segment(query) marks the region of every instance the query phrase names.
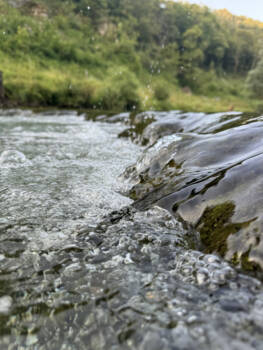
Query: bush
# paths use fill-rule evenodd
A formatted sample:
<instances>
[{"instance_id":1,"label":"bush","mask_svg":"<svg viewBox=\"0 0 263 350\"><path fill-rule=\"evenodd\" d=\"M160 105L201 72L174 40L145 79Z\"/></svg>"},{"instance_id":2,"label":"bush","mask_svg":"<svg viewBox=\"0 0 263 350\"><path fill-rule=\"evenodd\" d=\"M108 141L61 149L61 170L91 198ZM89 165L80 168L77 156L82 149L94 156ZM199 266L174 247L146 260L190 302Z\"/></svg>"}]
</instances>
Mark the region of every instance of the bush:
<instances>
[{"instance_id":1,"label":"bush","mask_svg":"<svg viewBox=\"0 0 263 350\"><path fill-rule=\"evenodd\" d=\"M255 69L251 70L248 75L246 82L247 89L249 90L251 94L257 98L263 98L263 57L258 63Z\"/></svg>"},{"instance_id":2,"label":"bush","mask_svg":"<svg viewBox=\"0 0 263 350\"><path fill-rule=\"evenodd\" d=\"M257 103L256 106L256 112L261 113L263 113L263 103Z\"/></svg>"},{"instance_id":3,"label":"bush","mask_svg":"<svg viewBox=\"0 0 263 350\"><path fill-rule=\"evenodd\" d=\"M158 83L154 88L154 94L155 98L159 101L164 101L168 99L170 95L169 89L167 87L164 83Z\"/></svg>"},{"instance_id":4,"label":"bush","mask_svg":"<svg viewBox=\"0 0 263 350\"><path fill-rule=\"evenodd\" d=\"M140 98L137 92L137 86L131 81L127 80L126 82L121 82L118 86L113 84L105 88L102 92L100 97L102 108L111 110L115 109L122 110L128 110L128 111L140 108Z\"/></svg>"},{"instance_id":5,"label":"bush","mask_svg":"<svg viewBox=\"0 0 263 350\"><path fill-rule=\"evenodd\" d=\"M138 91L139 84L134 74L130 72L127 68L119 67L119 70L116 74L116 67L114 70L110 70L108 73L110 77L105 87L101 90L100 97L100 107L107 109L130 110L139 109L141 105L140 98Z\"/></svg>"},{"instance_id":6,"label":"bush","mask_svg":"<svg viewBox=\"0 0 263 350\"><path fill-rule=\"evenodd\" d=\"M140 98L137 92L137 90L138 86L132 81L127 80L129 81L126 82L121 84L119 88L120 88L120 95L122 103L123 106L125 110L132 110L139 109L140 105Z\"/></svg>"}]
</instances>

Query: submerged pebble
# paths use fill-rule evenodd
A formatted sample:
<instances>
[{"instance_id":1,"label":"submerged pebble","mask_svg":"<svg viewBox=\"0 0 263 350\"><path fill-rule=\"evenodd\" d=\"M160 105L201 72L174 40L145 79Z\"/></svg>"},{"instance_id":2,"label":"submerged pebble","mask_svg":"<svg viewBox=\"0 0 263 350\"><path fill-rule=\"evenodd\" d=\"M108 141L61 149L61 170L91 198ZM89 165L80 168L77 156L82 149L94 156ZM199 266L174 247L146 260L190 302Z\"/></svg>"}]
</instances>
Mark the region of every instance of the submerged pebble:
<instances>
[{"instance_id":1,"label":"submerged pebble","mask_svg":"<svg viewBox=\"0 0 263 350\"><path fill-rule=\"evenodd\" d=\"M10 312L12 305L12 298L9 296L4 296L0 298L0 315L5 315L6 313L6 315Z\"/></svg>"}]
</instances>

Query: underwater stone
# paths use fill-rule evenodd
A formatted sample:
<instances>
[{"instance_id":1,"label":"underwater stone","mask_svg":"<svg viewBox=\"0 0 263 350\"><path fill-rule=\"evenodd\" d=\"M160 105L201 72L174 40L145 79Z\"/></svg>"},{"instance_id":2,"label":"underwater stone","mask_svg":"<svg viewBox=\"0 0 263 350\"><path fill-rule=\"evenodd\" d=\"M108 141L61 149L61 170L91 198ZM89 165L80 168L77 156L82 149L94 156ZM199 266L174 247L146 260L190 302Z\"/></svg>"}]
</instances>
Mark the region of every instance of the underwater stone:
<instances>
[{"instance_id":1,"label":"underwater stone","mask_svg":"<svg viewBox=\"0 0 263 350\"><path fill-rule=\"evenodd\" d=\"M223 299L221 300L220 301L220 306L221 306L223 310L230 312L237 312L246 311L246 309L245 305L241 304L240 302L236 300Z\"/></svg>"},{"instance_id":2,"label":"underwater stone","mask_svg":"<svg viewBox=\"0 0 263 350\"><path fill-rule=\"evenodd\" d=\"M2 296L0 299L0 315L4 315L9 313L12 306L12 302L13 302L12 298L9 296Z\"/></svg>"}]
</instances>

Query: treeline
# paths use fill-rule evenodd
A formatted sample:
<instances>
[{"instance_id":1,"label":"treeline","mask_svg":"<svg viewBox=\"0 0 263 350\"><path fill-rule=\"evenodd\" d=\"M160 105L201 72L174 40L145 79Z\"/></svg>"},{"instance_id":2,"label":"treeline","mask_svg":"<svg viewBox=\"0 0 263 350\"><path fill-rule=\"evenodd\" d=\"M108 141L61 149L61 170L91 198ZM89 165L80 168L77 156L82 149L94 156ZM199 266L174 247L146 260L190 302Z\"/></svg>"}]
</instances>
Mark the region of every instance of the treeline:
<instances>
[{"instance_id":1,"label":"treeline","mask_svg":"<svg viewBox=\"0 0 263 350\"><path fill-rule=\"evenodd\" d=\"M142 83L152 80L160 82L154 89L155 97L164 100L169 93L162 94L164 81L170 84L187 88L196 93L203 94L217 94L224 88L226 93L240 94L235 87L226 84L222 86L215 81L217 77L234 77L245 78L249 71L254 68L258 60L263 36L263 24L246 18L233 16L225 10L213 12L206 7L179 2L156 0L11 0L0 0L0 53L21 60L30 59L47 68L61 62L61 64L78 65L88 74L99 80L110 77L112 84L117 84L118 80L112 72L121 66L130 85L139 88ZM137 104L135 96L127 105ZM110 94L109 101L113 98Z\"/></svg>"},{"instance_id":2,"label":"treeline","mask_svg":"<svg viewBox=\"0 0 263 350\"><path fill-rule=\"evenodd\" d=\"M93 28L99 30L103 24L114 24L118 26L122 25L121 30L134 40L136 48L147 54L144 63L146 68L152 68L152 62L156 63L154 69L169 70L174 69L176 75L182 83L195 84L192 82L195 68L214 69L219 73L246 74L254 65L258 57L260 47L263 37L263 24L246 18L233 16L227 10L213 12L206 7L171 1L149 0L73 0L75 7L73 11L89 18ZM117 39L120 33L112 31L112 39Z\"/></svg>"}]
</instances>

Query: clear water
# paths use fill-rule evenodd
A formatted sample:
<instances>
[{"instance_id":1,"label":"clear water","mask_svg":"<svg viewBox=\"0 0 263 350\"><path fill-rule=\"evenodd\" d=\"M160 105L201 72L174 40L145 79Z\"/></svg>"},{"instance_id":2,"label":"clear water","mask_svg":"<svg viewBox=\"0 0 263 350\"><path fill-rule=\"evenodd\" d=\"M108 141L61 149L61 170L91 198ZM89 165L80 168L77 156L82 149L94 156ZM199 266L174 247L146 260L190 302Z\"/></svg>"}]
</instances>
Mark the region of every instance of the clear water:
<instances>
[{"instance_id":1,"label":"clear water","mask_svg":"<svg viewBox=\"0 0 263 350\"><path fill-rule=\"evenodd\" d=\"M121 124L112 124L88 122L74 112L33 114L26 111L2 111L0 117L0 349L62 350L87 349L181 350L202 349L263 349L263 291L261 282L236 271L226 262L214 255L207 255L191 249L196 238L195 233L187 231L166 211L157 206L143 212L130 208L131 201L116 192L119 186L118 177L128 165L135 162L142 149L127 140L116 138L123 129Z\"/></svg>"},{"instance_id":2,"label":"clear water","mask_svg":"<svg viewBox=\"0 0 263 350\"><path fill-rule=\"evenodd\" d=\"M136 159L138 147L127 141L120 140L116 136L124 126L85 122L83 116L78 116L74 113L62 113L35 115L28 111L7 111L0 114L0 122L0 221L1 239L0 258L1 262L0 279L0 316L8 320L7 324L1 326L4 339L10 332L14 337L16 333L26 339L26 344L34 341L35 337L25 337L22 333L33 333L39 322L31 322L31 331L16 318L20 317L24 320L33 308L41 309L44 302L58 305L70 302L66 299L60 300L64 294L63 286L49 288L49 284L61 283L57 281L59 268L50 263L51 256L59 255L62 249L74 250L74 233L86 225L95 226L106 213L128 204L130 200L116 193L116 179L125 166ZM74 257L67 269L79 269L78 263L74 264ZM17 329L11 327L13 321L17 325ZM66 259L71 259L70 253ZM62 264L59 260L55 264Z\"/></svg>"}]
</instances>

